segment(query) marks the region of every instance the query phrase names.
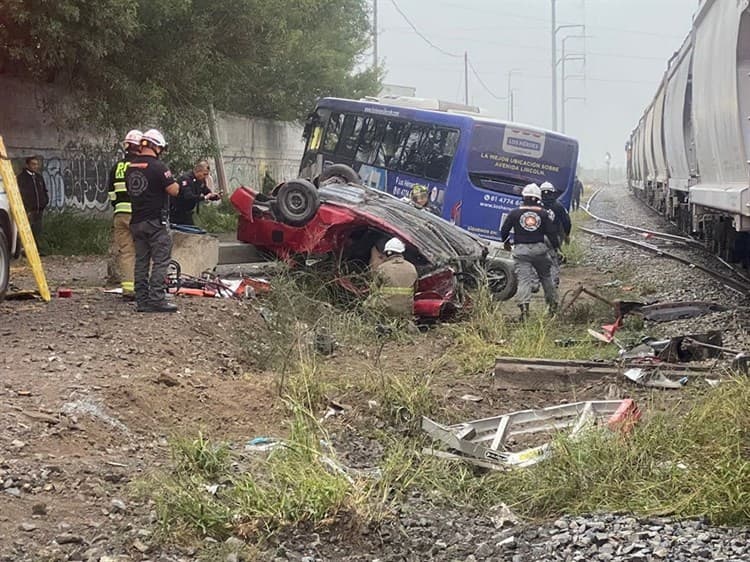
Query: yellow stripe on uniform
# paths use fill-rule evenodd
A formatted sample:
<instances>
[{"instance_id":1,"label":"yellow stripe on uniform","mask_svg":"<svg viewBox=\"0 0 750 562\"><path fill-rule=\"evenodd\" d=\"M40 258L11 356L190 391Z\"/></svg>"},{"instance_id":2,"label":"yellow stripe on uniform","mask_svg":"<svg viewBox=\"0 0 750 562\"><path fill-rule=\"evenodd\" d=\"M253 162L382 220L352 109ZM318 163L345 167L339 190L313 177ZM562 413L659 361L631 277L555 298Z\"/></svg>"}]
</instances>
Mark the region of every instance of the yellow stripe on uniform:
<instances>
[{"instance_id":1,"label":"yellow stripe on uniform","mask_svg":"<svg viewBox=\"0 0 750 562\"><path fill-rule=\"evenodd\" d=\"M380 288L381 294L389 295L403 295L407 296L412 295L414 291L412 287L384 287Z\"/></svg>"},{"instance_id":2,"label":"yellow stripe on uniform","mask_svg":"<svg viewBox=\"0 0 750 562\"><path fill-rule=\"evenodd\" d=\"M132 204L129 202L120 202L115 205L114 212L115 214L120 213L126 213L131 214L132 212Z\"/></svg>"}]
</instances>

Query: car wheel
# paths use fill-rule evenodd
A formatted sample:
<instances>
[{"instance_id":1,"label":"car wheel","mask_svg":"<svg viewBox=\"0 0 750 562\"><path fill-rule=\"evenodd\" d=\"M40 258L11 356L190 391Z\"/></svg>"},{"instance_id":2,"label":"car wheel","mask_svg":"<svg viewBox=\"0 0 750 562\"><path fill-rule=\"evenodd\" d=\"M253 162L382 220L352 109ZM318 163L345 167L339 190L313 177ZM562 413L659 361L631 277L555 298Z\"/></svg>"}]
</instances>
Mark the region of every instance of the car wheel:
<instances>
[{"instance_id":1,"label":"car wheel","mask_svg":"<svg viewBox=\"0 0 750 562\"><path fill-rule=\"evenodd\" d=\"M339 177L343 179L348 183L361 184L362 181L359 175L354 169L347 165L343 164L336 164L326 167L318 179L320 185L332 177Z\"/></svg>"},{"instance_id":2,"label":"car wheel","mask_svg":"<svg viewBox=\"0 0 750 562\"><path fill-rule=\"evenodd\" d=\"M8 242L4 231L0 230L0 302L4 299L9 284L10 266L10 261L11 257Z\"/></svg>"},{"instance_id":3,"label":"car wheel","mask_svg":"<svg viewBox=\"0 0 750 562\"><path fill-rule=\"evenodd\" d=\"M316 214L320 205L318 193L313 184L306 180L302 179L297 179L285 183L279 188L274 206L274 210L281 221L292 226L303 226L309 222Z\"/></svg>"},{"instance_id":4,"label":"car wheel","mask_svg":"<svg viewBox=\"0 0 750 562\"><path fill-rule=\"evenodd\" d=\"M517 290L517 279L513 262L506 260L492 260L487 262L485 268L487 281L490 292L496 300L504 301L513 297Z\"/></svg>"}]
</instances>

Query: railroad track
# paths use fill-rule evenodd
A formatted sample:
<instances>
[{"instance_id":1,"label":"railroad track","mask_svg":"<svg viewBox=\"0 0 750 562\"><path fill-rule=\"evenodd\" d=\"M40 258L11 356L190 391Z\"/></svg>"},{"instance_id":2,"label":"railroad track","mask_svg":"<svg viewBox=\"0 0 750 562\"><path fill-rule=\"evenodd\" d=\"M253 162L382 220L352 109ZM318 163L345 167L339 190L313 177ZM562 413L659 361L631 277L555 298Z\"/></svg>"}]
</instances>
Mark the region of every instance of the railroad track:
<instances>
[{"instance_id":1,"label":"railroad track","mask_svg":"<svg viewBox=\"0 0 750 562\"><path fill-rule=\"evenodd\" d=\"M698 241L691 238L620 223L597 216L591 210L591 205L601 190L601 188L593 193L582 210L598 223L606 226L609 230L596 230L579 226L580 231L611 241L636 247L662 257L676 261L693 269L699 270L720 282L727 288L740 295L747 296L750 292L750 278L743 274L730 264L711 253ZM720 271L715 268L700 263L688 254L692 252L700 252L707 261L714 261L721 265L726 271ZM672 250L688 250L687 255L680 255ZM623 231L631 236L621 235ZM643 237L639 240L633 235ZM611 230L620 231L620 235ZM643 238L647 239L651 242L645 242Z\"/></svg>"}]
</instances>

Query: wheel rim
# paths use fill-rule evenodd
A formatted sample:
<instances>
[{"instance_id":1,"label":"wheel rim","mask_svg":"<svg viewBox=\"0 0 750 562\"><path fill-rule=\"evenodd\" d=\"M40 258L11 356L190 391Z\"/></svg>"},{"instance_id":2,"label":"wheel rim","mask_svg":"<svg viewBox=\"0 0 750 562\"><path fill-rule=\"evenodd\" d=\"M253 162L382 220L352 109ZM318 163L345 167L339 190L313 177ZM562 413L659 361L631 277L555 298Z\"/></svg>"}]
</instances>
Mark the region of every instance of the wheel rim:
<instances>
[{"instance_id":1,"label":"wheel rim","mask_svg":"<svg viewBox=\"0 0 750 562\"><path fill-rule=\"evenodd\" d=\"M303 215L307 207L307 198L300 192L292 192L287 195L286 201L287 207L290 212L296 215Z\"/></svg>"},{"instance_id":2,"label":"wheel rim","mask_svg":"<svg viewBox=\"0 0 750 562\"><path fill-rule=\"evenodd\" d=\"M506 288L508 284L508 275L502 270L494 270L492 269L487 272L487 280L490 291L495 293L500 292Z\"/></svg>"}]
</instances>

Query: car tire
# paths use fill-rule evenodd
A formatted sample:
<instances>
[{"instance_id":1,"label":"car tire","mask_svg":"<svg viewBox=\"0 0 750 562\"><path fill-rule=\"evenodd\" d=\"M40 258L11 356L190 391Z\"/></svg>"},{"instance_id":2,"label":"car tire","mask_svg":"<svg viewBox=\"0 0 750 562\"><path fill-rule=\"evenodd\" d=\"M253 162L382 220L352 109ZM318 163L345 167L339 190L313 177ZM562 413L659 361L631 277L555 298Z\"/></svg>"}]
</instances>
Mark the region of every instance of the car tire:
<instances>
[{"instance_id":1,"label":"car tire","mask_svg":"<svg viewBox=\"0 0 750 562\"><path fill-rule=\"evenodd\" d=\"M514 296L518 287L516 274L514 265L512 261L500 259L488 261L485 266L485 272L489 290L495 300L504 301L508 300Z\"/></svg>"},{"instance_id":2,"label":"car tire","mask_svg":"<svg viewBox=\"0 0 750 562\"><path fill-rule=\"evenodd\" d=\"M320 206L320 201L317 190L313 184L302 178L284 183L279 189L274 204L274 210L279 220L291 226L304 226L315 216Z\"/></svg>"},{"instance_id":3,"label":"car tire","mask_svg":"<svg viewBox=\"0 0 750 562\"><path fill-rule=\"evenodd\" d=\"M8 241L4 231L0 229L0 302L4 299L9 285L10 263L11 256Z\"/></svg>"},{"instance_id":4,"label":"car tire","mask_svg":"<svg viewBox=\"0 0 750 562\"><path fill-rule=\"evenodd\" d=\"M339 177L343 179L348 183L361 184L362 182L361 178L355 170L349 166L344 164L335 164L325 168L319 178L319 185L333 177Z\"/></svg>"}]
</instances>

